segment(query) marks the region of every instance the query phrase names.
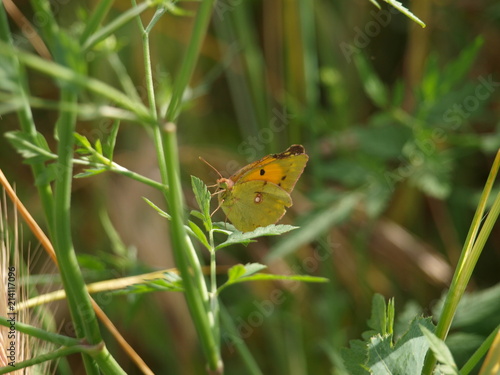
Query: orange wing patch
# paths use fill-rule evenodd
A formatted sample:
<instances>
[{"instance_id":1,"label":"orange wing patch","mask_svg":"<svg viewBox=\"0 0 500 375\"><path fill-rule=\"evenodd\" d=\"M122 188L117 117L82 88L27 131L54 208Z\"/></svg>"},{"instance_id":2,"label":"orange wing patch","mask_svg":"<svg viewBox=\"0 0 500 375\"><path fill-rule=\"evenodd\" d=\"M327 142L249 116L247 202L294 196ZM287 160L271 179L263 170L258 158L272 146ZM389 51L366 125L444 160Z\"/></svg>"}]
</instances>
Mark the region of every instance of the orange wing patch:
<instances>
[{"instance_id":1,"label":"orange wing patch","mask_svg":"<svg viewBox=\"0 0 500 375\"><path fill-rule=\"evenodd\" d=\"M287 150L282 153L269 155L261 159L246 166L229 178L235 182L242 182L256 180L264 180L276 184L288 192L291 192L296 182L303 171L308 160L308 156L305 153L304 147L300 145L292 145Z\"/></svg>"}]
</instances>

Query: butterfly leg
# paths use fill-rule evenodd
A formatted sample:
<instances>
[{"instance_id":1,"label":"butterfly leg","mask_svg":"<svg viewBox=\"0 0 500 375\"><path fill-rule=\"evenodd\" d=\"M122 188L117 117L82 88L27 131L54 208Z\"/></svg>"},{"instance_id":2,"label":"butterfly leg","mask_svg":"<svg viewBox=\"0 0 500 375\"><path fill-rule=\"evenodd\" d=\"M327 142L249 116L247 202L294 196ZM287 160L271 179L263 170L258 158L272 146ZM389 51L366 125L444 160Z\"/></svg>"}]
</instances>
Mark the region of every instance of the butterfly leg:
<instances>
[{"instance_id":1,"label":"butterfly leg","mask_svg":"<svg viewBox=\"0 0 500 375\"><path fill-rule=\"evenodd\" d=\"M211 218L221 207L223 202L223 201L221 201L216 208L210 215ZM213 195L212 193L212 196L216 194L218 193L214 193Z\"/></svg>"}]
</instances>

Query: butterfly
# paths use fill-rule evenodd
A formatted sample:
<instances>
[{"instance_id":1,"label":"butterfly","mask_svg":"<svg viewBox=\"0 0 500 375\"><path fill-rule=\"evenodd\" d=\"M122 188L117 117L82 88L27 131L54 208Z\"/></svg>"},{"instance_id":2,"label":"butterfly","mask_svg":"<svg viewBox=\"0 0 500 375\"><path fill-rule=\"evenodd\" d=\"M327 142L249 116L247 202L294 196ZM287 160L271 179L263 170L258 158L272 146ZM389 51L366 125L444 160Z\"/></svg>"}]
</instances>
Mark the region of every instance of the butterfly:
<instances>
[{"instance_id":1,"label":"butterfly","mask_svg":"<svg viewBox=\"0 0 500 375\"><path fill-rule=\"evenodd\" d=\"M218 178L217 183L217 192L219 205L237 230L244 232L249 232L261 227L276 223L282 218L288 208L292 206L291 192L302 173L309 158L302 145L292 145L282 153L269 155L244 167L228 178Z\"/></svg>"}]
</instances>

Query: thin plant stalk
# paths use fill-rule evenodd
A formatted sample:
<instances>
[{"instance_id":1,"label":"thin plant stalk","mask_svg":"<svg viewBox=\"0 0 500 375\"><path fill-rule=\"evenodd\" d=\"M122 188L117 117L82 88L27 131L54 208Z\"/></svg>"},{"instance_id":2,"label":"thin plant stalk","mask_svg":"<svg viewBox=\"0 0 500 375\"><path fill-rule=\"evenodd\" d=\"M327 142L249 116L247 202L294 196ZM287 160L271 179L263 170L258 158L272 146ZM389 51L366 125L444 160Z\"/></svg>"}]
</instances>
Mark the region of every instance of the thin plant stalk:
<instances>
[{"instance_id":1,"label":"thin plant stalk","mask_svg":"<svg viewBox=\"0 0 500 375\"><path fill-rule=\"evenodd\" d=\"M215 0L207 0L201 2L195 18L193 32L185 56L173 87L172 97L165 115L166 123L163 129L163 138L158 137L159 126L154 129L155 147L164 153L158 160L163 184L169 187L165 197L171 212L171 220L170 229L172 240L174 258L182 278L185 291L185 297L205 355L208 362L207 368L214 373L222 373L223 366L220 354L219 339L214 333L219 331L218 327L219 322L211 310L209 295L201 267L196 252L184 226L185 222L184 200L180 180L180 170L178 158L178 151L175 121L180 113L183 95L188 85L196 64L203 39L205 36Z\"/></svg>"},{"instance_id":2,"label":"thin plant stalk","mask_svg":"<svg viewBox=\"0 0 500 375\"><path fill-rule=\"evenodd\" d=\"M450 328L460 300L464 293L478 259L481 253L485 243L498 217L500 210L500 192L497 196L491 210L486 219L479 233L479 230L489 196L492 190L500 165L500 150L499 150L494 161L491 171L482 194L467 237L448 292L444 304L435 333L438 338L445 340ZM430 375L436 363L436 358L430 351L424 365L422 373Z\"/></svg>"},{"instance_id":3,"label":"thin plant stalk","mask_svg":"<svg viewBox=\"0 0 500 375\"><path fill-rule=\"evenodd\" d=\"M19 120L20 126L23 132L29 136L34 144L38 144L37 133L32 114L29 101L29 94L26 77L26 72L16 56L10 56L9 61L15 76L11 78L17 83L14 94L18 95L21 100L21 105L17 112ZM52 190L50 184L48 183L41 183L37 185L38 192L47 220L48 228L51 233L51 225L53 221L52 209L53 203ZM0 2L0 40L8 47L12 47L13 44L4 7ZM43 161L31 164L32 171L34 176L41 176L46 170Z\"/></svg>"},{"instance_id":4,"label":"thin plant stalk","mask_svg":"<svg viewBox=\"0 0 500 375\"><path fill-rule=\"evenodd\" d=\"M167 195L167 200L170 204L171 217L170 232L171 232L173 253L176 264L182 277L186 300L203 349L208 361L208 368L215 373L220 373L222 369L222 363L219 351L218 339L213 336L212 324L218 324L209 313L209 300L203 275L196 253L184 226L185 220L182 190L179 177L179 168L176 129L174 123L166 123L164 130L165 159L167 166L167 172L169 189Z\"/></svg>"},{"instance_id":5,"label":"thin plant stalk","mask_svg":"<svg viewBox=\"0 0 500 375\"><path fill-rule=\"evenodd\" d=\"M205 0L201 2L194 21L194 27L192 35L188 45L187 51L176 80L174 83L171 101L167 109L166 115L165 117L167 122L175 122L180 112L184 92L188 85L196 64L200 49L207 30L215 0Z\"/></svg>"}]
</instances>

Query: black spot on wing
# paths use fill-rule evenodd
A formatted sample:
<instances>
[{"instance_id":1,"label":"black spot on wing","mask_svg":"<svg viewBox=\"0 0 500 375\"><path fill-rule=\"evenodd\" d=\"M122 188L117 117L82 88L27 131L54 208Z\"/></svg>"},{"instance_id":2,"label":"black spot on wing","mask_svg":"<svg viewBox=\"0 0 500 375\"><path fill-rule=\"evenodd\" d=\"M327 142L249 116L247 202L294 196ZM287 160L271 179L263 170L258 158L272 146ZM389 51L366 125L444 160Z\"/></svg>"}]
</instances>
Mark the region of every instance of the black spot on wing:
<instances>
[{"instance_id":1,"label":"black spot on wing","mask_svg":"<svg viewBox=\"0 0 500 375\"><path fill-rule=\"evenodd\" d=\"M293 155L300 155L305 153L305 148L301 145L291 145L287 150L280 154L273 154L272 156L277 159L281 159L286 158Z\"/></svg>"},{"instance_id":2,"label":"black spot on wing","mask_svg":"<svg viewBox=\"0 0 500 375\"><path fill-rule=\"evenodd\" d=\"M261 176L265 174L266 172L263 168L262 170L261 168L260 173Z\"/></svg>"}]
</instances>

